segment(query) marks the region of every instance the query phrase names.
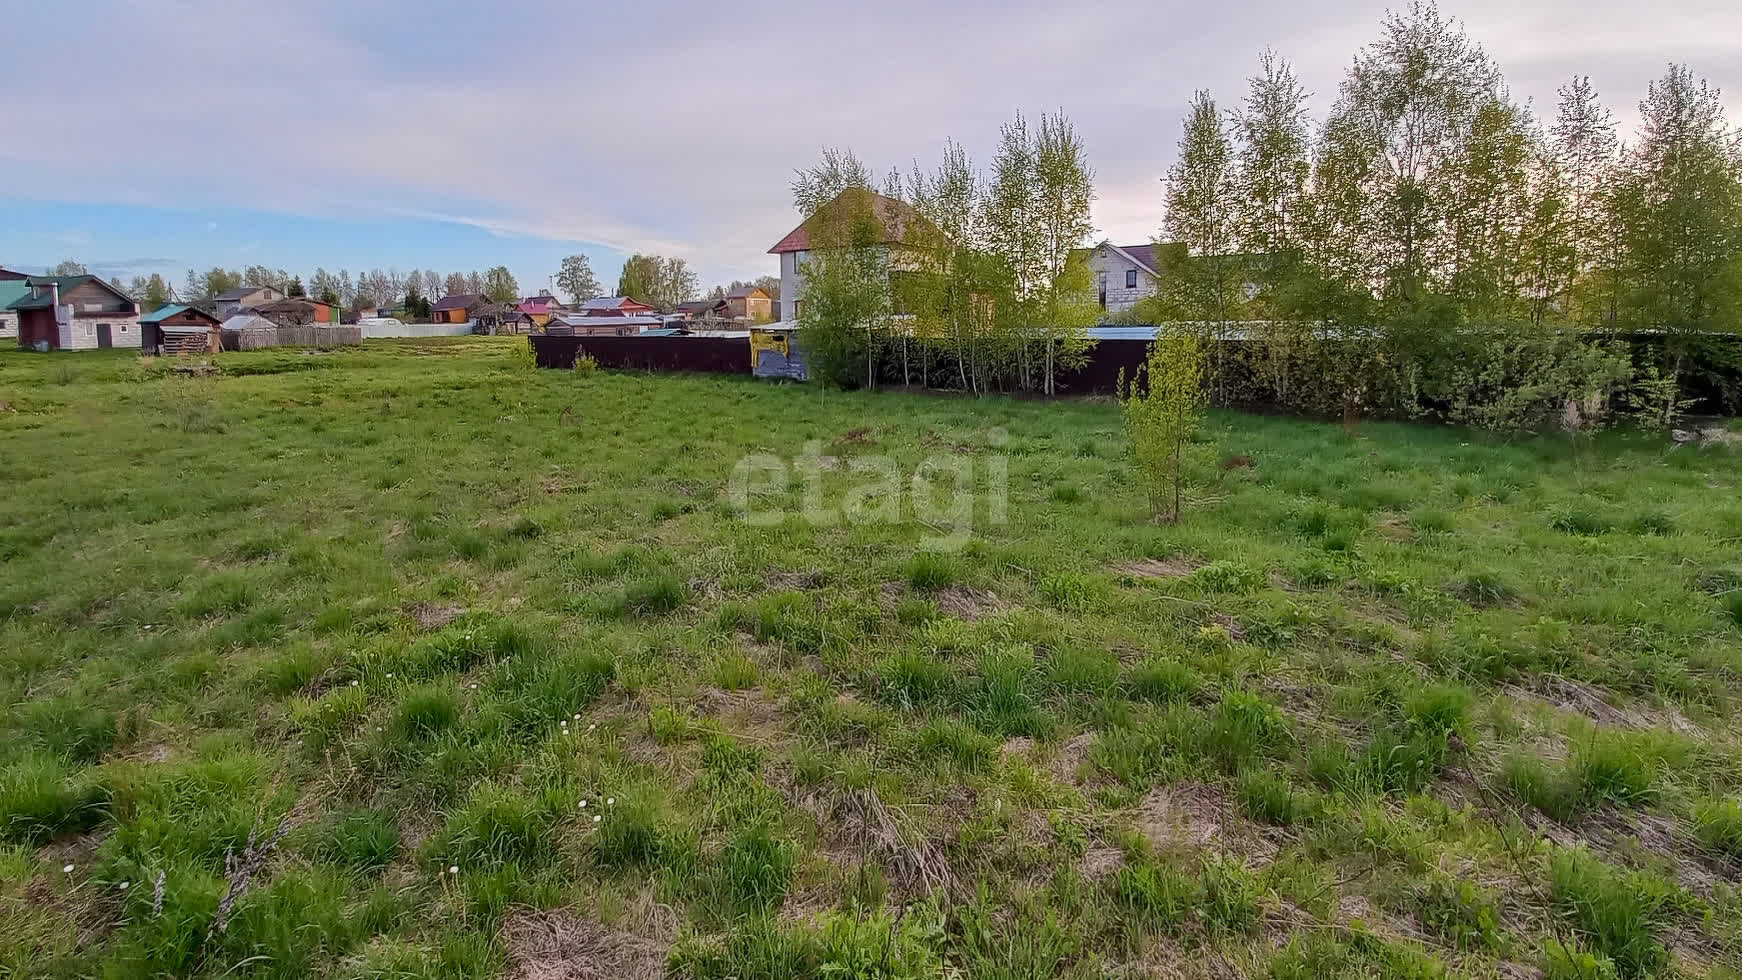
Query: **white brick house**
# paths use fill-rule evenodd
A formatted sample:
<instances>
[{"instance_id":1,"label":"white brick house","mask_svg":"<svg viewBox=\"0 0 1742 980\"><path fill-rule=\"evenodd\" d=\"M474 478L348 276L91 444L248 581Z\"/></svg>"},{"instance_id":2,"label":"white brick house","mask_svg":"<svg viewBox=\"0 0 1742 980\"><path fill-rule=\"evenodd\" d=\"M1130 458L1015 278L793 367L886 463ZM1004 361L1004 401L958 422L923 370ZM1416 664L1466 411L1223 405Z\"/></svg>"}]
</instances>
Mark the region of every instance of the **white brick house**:
<instances>
[{"instance_id":1,"label":"white brick house","mask_svg":"<svg viewBox=\"0 0 1742 980\"><path fill-rule=\"evenodd\" d=\"M909 240L910 225L926 221L906 203L868 190L854 188L843 192L821 208L818 216L806 220L775 244L768 252L777 256L780 263L781 293L780 316L783 321L795 321L802 314L806 284L803 269L810 259L813 227L819 219L825 220L840 207L865 207L884 229L880 245L880 256L893 275L912 265L910 251L902 245Z\"/></svg>"},{"instance_id":2,"label":"white brick house","mask_svg":"<svg viewBox=\"0 0 1742 980\"><path fill-rule=\"evenodd\" d=\"M1161 246L1151 244L1120 246L1105 241L1089 250L1088 262L1093 279L1093 287L1101 308L1108 313L1119 313L1131 309L1139 300L1157 293L1160 280L1159 262L1156 253Z\"/></svg>"}]
</instances>

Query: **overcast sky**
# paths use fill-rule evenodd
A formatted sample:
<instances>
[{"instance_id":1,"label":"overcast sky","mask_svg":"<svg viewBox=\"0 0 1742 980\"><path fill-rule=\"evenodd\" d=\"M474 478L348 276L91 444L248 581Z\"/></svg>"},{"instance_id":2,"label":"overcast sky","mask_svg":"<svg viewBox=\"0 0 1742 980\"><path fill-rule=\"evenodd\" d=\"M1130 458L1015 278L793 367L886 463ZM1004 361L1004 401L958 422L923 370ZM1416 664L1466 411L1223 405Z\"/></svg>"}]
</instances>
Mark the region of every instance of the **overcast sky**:
<instances>
[{"instance_id":1,"label":"overcast sky","mask_svg":"<svg viewBox=\"0 0 1742 980\"><path fill-rule=\"evenodd\" d=\"M685 256L705 285L777 271L766 249L796 224L788 182L825 145L848 146L877 169L933 163L948 136L985 165L1002 120L1061 108L1076 123L1097 173L1097 236L1146 242L1160 227L1160 176L1173 158L1183 107L1196 87L1235 102L1265 45L1293 61L1322 115L1353 52L1377 35L1383 0L1203 4L1167 0L794 2L453 0L66 0L9 6L0 78L11 122L0 142L0 264L30 267L72 256L118 275L259 263L306 275L314 268L434 267L444 272L507 263L528 292L548 282L563 254L584 250L608 289L628 251ZM1732 119L1742 122L1742 3L1694 0L1652 5L1614 0L1469 0L1444 5L1498 61L1515 95L1552 116L1556 88L1575 72L1589 75L1630 136L1646 83L1676 59L1723 88Z\"/></svg>"}]
</instances>

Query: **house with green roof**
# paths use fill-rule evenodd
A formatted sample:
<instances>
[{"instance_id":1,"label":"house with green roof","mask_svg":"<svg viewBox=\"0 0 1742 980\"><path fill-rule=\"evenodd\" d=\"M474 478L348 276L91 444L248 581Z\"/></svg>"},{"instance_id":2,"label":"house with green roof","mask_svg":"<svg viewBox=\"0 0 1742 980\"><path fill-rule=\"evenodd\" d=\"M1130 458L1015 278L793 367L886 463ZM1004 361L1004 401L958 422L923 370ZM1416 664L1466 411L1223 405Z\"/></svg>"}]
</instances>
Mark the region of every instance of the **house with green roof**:
<instances>
[{"instance_id":1,"label":"house with green roof","mask_svg":"<svg viewBox=\"0 0 1742 980\"><path fill-rule=\"evenodd\" d=\"M108 348L141 349L138 304L130 297L95 275L29 277L24 281L26 288L24 294L6 303L4 310L17 316L17 341L19 346L39 350L78 350Z\"/></svg>"},{"instance_id":2,"label":"house with green roof","mask_svg":"<svg viewBox=\"0 0 1742 980\"><path fill-rule=\"evenodd\" d=\"M0 338L16 338L18 333L19 314L15 311L8 309L9 304L29 294L30 289L26 280L22 278L14 280L0 280Z\"/></svg>"}]
</instances>

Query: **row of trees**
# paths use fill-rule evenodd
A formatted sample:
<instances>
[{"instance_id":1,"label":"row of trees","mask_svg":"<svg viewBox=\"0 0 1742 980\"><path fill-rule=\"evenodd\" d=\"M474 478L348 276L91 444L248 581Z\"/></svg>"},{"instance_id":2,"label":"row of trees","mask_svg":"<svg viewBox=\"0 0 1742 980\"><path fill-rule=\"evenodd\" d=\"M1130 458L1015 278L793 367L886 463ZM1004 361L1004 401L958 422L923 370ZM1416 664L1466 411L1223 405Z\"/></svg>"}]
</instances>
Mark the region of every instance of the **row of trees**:
<instances>
[{"instance_id":1,"label":"row of trees","mask_svg":"<svg viewBox=\"0 0 1742 980\"><path fill-rule=\"evenodd\" d=\"M798 212L806 216L813 247L803 271L807 287L798 318L809 360L820 378L837 383L876 386L879 359L899 356L904 380L932 378L935 362L950 364L959 386L970 391L1015 388L1053 393L1059 371L1082 363L1091 345L1084 330L1099 318L1088 267L1079 247L1092 232L1093 175L1080 139L1066 116L1043 114L1033 128L1021 115L1003 126L990 173L977 171L960 145L951 141L934 171L889 172L877 193L869 169L849 151L827 150L819 164L798 174L792 187Z\"/></svg>"},{"instance_id":2,"label":"row of trees","mask_svg":"<svg viewBox=\"0 0 1742 980\"><path fill-rule=\"evenodd\" d=\"M1660 344L1670 407L1696 361L1711 361L1714 338L1742 327L1742 141L1726 121L1717 91L1677 64L1648 87L1635 140L1623 146L1612 115L1582 75L1562 86L1555 118L1542 122L1511 96L1497 67L1462 28L1426 2L1386 18L1380 39L1356 55L1327 117L1314 124L1307 94L1283 58L1266 51L1240 105L1225 109L1207 90L1196 93L1185 119L1177 162L1168 174L1162 239L1186 246L1168 251L1162 293L1131 314L1139 322L1187 322L1224 338L1236 322L1260 341L1258 363L1242 365L1240 374L1261 384L1263 397L1310 409L1415 409L1426 402L1472 421L1492 421L1493 401L1534 386L1544 389L1523 416L1553 413L1569 398L1605 401L1635 381L1657 383L1656 370L1569 328L1649 332ZM1212 393L1222 401L1246 397L1224 357L1228 344L1207 345ZM1470 402L1471 389L1487 390L1488 401Z\"/></svg>"},{"instance_id":3,"label":"row of trees","mask_svg":"<svg viewBox=\"0 0 1742 980\"><path fill-rule=\"evenodd\" d=\"M115 278L111 284L139 300L148 313L172 301L199 302L241 286L271 286L290 296L308 296L349 309L433 299L456 294L481 294L498 303L520 299L520 285L505 265L468 273L456 272L443 276L434 270L413 269L403 274L396 268L360 271L354 276L345 268L333 273L318 267L307 282L285 270L256 265L240 269L212 268L202 273L189 269L180 288L174 291L160 275L133 278L130 284ZM616 293L667 309L692 298L698 293L698 279L683 259L636 254L625 262ZM555 277L556 286L573 304L602 294L602 288L585 254L565 256ZM56 275L86 274L85 265L70 258L48 271ZM778 295L778 278L763 277L772 283L772 292Z\"/></svg>"}]
</instances>

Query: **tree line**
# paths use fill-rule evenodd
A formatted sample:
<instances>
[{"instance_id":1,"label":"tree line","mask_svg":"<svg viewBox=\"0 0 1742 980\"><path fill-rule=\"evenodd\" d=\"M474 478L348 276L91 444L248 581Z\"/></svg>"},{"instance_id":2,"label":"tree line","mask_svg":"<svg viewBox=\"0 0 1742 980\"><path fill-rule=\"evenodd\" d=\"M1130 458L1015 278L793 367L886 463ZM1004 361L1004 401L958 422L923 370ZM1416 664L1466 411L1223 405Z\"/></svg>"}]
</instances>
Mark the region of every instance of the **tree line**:
<instances>
[{"instance_id":1,"label":"tree line","mask_svg":"<svg viewBox=\"0 0 1742 980\"><path fill-rule=\"evenodd\" d=\"M1165 176L1157 254L1160 290L1128 313L1109 318L1099 311L1086 261L1093 174L1070 122L1060 115L1006 124L989 171L979 171L953 141L933 171L892 172L879 184L851 152L832 150L793 181L794 203L813 229L801 323L819 376L849 385L912 377L973 391L1014 388L1053 392L1058 372L1084 360L1084 328L1104 318L1198 333L1208 394L1221 404L1256 400L1319 414L1429 414L1496 428L1536 427L1577 417L1584 426L1629 405L1663 420L1673 416L1691 382L1724 376L1729 409L1742 403L1742 139L1725 118L1718 91L1677 63L1646 90L1638 133L1627 142L1586 76L1563 84L1553 118L1540 119L1511 95L1497 66L1457 22L1423 1L1384 19L1378 39L1357 52L1324 119L1312 117L1308 94L1283 56L1265 51L1242 99L1232 107L1199 90L1184 117L1177 159ZM891 250L876 195L898 200L925 220L910 221Z\"/></svg>"},{"instance_id":2,"label":"tree line","mask_svg":"<svg viewBox=\"0 0 1742 980\"><path fill-rule=\"evenodd\" d=\"M935 170L890 171L878 186L868 168L848 150L826 150L820 163L798 174L792 186L796 208L805 217L811 243L802 273L807 287L796 314L810 368L825 382L876 387L880 363L898 365L902 383L954 383L971 392L1018 389L1054 393L1058 374L1085 361L1091 345L1085 330L1099 318L1088 267L1079 247L1092 231L1093 171L1072 123L1062 114L1042 115L1033 127L1020 113L1000 130L1000 143L988 173L976 169L959 143L948 143Z\"/></svg>"},{"instance_id":3,"label":"tree line","mask_svg":"<svg viewBox=\"0 0 1742 980\"><path fill-rule=\"evenodd\" d=\"M1186 323L1222 341L1237 329L1250 344L1207 344L1209 385L1218 402L1253 397L1313 411L1433 413L1499 429L1594 421L1620 402L1637 402L1659 418L1670 418L1693 374L1742 360L1742 140L1725 118L1717 89L1673 63L1639 102L1640 128L1627 143L1586 75L1562 84L1553 118L1541 119L1512 97L1497 66L1459 24L1426 2L1386 17L1379 38L1356 54L1324 119L1312 120L1306 92L1283 57L1266 50L1241 102L1226 108L1204 89L1195 94L1184 120L1177 161L1166 176L1162 290L1131 313L1132 321ZM1625 333L1648 337L1650 357L1610 339Z\"/></svg>"},{"instance_id":4,"label":"tree line","mask_svg":"<svg viewBox=\"0 0 1742 980\"><path fill-rule=\"evenodd\" d=\"M292 297L308 297L349 310L401 304L414 311L431 300L458 294L482 295L494 302L513 302L522 298L521 287L507 266L496 266L483 271L440 273L432 269L401 272L396 268L330 272L320 266L306 280L281 268L253 265L236 270L215 266L204 272L189 269L179 287L173 287L160 275L136 276L127 284L115 277L110 284L137 300L148 313L172 302L202 303L237 287L272 287ZM699 290L698 279L683 259L637 254L626 260L617 284L617 293L666 310L695 297ZM585 254L564 257L553 280L572 305L602 295L602 288ZM86 275L86 265L69 258L48 271L54 275Z\"/></svg>"}]
</instances>

